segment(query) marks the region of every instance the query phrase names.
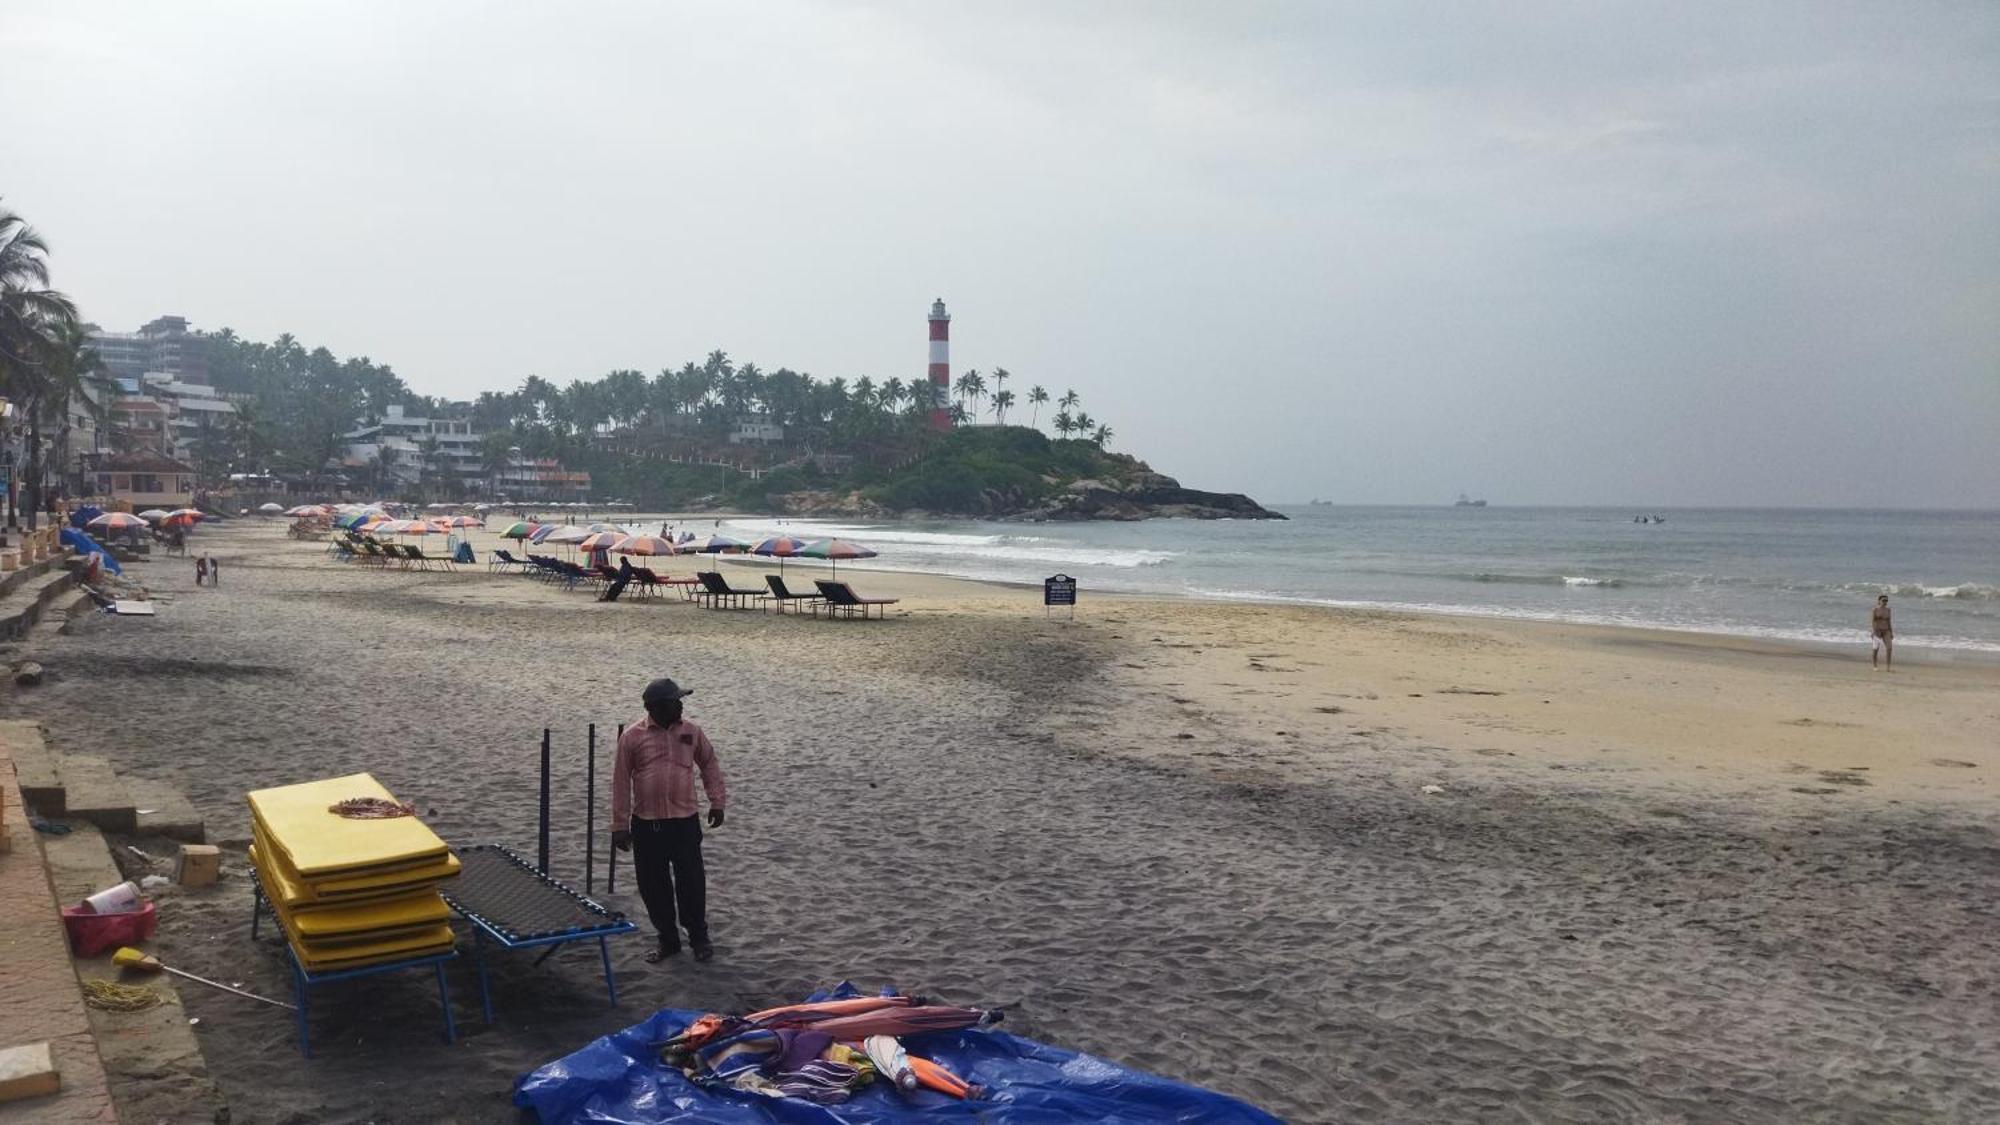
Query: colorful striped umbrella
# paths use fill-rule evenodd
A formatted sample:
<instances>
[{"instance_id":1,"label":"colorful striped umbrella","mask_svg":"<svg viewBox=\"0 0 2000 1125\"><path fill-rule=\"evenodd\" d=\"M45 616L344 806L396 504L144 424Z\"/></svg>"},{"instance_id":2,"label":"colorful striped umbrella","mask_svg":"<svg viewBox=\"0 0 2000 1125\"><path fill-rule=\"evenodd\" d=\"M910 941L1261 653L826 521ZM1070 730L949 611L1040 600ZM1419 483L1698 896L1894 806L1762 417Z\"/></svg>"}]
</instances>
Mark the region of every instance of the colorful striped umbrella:
<instances>
[{"instance_id":1,"label":"colorful striped umbrella","mask_svg":"<svg viewBox=\"0 0 2000 1125\"><path fill-rule=\"evenodd\" d=\"M549 530L547 534L538 533L533 539L537 542L554 542L560 544L576 544L593 534L586 529L572 525L562 525Z\"/></svg>"},{"instance_id":2,"label":"colorful striped umbrella","mask_svg":"<svg viewBox=\"0 0 2000 1125\"><path fill-rule=\"evenodd\" d=\"M751 554L779 559L781 577L784 571L784 559L798 556L809 544L805 541L791 536L777 536L764 539L751 548Z\"/></svg>"},{"instance_id":3,"label":"colorful striped umbrella","mask_svg":"<svg viewBox=\"0 0 2000 1125\"><path fill-rule=\"evenodd\" d=\"M517 521L506 528L499 533L501 538L519 540L525 540L530 538L540 529L540 525L533 522Z\"/></svg>"},{"instance_id":4,"label":"colorful striped umbrella","mask_svg":"<svg viewBox=\"0 0 2000 1125\"><path fill-rule=\"evenodd\" d=\"M614 531L599 531L591 534L578 542L577 546L580 550L587 551L610 550L627 538L623 533Z\"/></svg>"},{"instance_id":5,"label":"colorful striped umbrella","mask_svg":"<svg viewBox=\"0 0 2000 1125\"><path fill-rule=\"evenodd\" d=\"M721 554L726 553L742 553L748 551L750 544L716 533L687 550L697 553Z\"/></svg>"},{"instance_id":6,"label":"colorful striped umbrella","mask_svg":"<svg viewBox=\"0 0 2000 1125\"><path fill-rule=\"evenodd\" d=\"M668 556L678 553L672 542L660 536L642 535L628 536L616 544L610 549L617 553L644 556Z\"/></svg>"},{"instance_id":7,"label":"colorful striped umbrella","mask_svg":"<svg viewBox=\"0 0 2000 1125\"><path fill-rule=\"evenodd\" d=\"M444 525L447 529L474 528L484 528L484 521L475 517L461 514L442 518L434 522Z\"/></svg>"},{"instance_id":8,"label":"colorful striped umbrella","mask_svg":"<svg viewBox=\"0 0 2000 1125\"><path fill-rule=\"evenodd\" d=\"M877 557L878 552L864 546L844 540L834 538L819 541L809 544L798 553L800 557L826 559L833 562L833 571L837 575L837 561Z\"/></svg>"},{"instance_id":9,"label":"colorful striped umbrella","mask_svg":"<svg viewBox=\"0 0 2000 1125\"><path fill-rule=\"evenodd\" d=\"M108 531L128 531L146 527L148 522L138 517L124 512L106 512L88 521L85 527Z\"/></svg>"}]
</instances>

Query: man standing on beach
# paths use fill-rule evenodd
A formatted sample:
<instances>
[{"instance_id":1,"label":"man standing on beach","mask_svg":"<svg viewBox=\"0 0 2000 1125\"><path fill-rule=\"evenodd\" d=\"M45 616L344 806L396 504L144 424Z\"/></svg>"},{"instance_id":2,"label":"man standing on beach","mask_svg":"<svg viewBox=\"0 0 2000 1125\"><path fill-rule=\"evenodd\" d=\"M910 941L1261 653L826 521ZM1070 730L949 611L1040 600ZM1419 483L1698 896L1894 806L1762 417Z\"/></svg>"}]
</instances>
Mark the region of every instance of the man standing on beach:
<instances>
[{"instance_id":1,"label":"man standing on beach","mask_svg":"<svg viewBox=\"0 0 2000 1125\"><path fill-rule=\"evenodd\" d=\"M698 770L708 799L708 827L722 827L727 788L713 747L701 728L683 717L683 699L692 692L663 677L648 684L641 697L647 716L626 730L618 740L612 778L613 847L631 851L640 893L658 936L658 946L644 958L651 964L680 952L680 929L685 929L696 961L708 961L713 954L707 927L705 873L701 849L702 831L693 777Z\"/></svg>"},{"instance_id":2,"label":"man standing on beach","mask_svg":"<svg viewBox=\"0 0 2000 1125\"><path fill-rule=\"evenodd\" d=\"M1871 631L1873 642L1871 653L1871 667L1877 666L1878 656L1882 659L1882 666L1893 668L1893 631L1888 594L1879 595L1871 616Z\"/></svg>"}]
</instances>

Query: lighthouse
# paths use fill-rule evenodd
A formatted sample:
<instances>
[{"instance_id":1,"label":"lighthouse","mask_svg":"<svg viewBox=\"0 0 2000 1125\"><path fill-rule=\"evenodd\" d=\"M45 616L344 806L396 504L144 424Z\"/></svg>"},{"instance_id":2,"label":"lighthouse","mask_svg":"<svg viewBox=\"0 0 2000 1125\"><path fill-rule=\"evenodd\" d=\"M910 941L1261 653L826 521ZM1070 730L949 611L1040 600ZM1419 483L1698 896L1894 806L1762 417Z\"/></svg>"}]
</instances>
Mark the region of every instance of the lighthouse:
<instances>
[{"instance_id":1,"label":"lighthouse","mask_svg":"<svg viewBox=\"0 0 2000 1125\"><path fill-rule=\"evenodd\" d=\"M929 353L928 382L933 398L930 420L931 428L938 431L950 431L952 423L948 405L950 393L949 334L950 316L942 299L938 298L932 305L928 320L929 332Z\"/></svg>"}]
</instances>

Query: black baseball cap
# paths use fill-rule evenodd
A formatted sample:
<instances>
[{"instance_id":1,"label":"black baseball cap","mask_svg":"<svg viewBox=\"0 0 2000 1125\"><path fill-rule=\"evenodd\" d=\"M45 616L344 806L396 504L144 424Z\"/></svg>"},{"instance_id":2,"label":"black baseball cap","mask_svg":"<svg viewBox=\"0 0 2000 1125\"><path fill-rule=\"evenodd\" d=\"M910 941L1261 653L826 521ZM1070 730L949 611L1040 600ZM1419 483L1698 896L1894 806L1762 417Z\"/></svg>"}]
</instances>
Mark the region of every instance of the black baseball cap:
<instances>
[{"instance_id":1,"label":"black baseball cap","mask_svg":"<svg viewBox=\"0 0 2000 1125\"><path fill-rule=\"evenodd\" d=\"M642 701L648 707L680 699L692 694L692 689L681 688L672 678L659 678L648 684L642 695Z\"/></svg>"}]
</instances>

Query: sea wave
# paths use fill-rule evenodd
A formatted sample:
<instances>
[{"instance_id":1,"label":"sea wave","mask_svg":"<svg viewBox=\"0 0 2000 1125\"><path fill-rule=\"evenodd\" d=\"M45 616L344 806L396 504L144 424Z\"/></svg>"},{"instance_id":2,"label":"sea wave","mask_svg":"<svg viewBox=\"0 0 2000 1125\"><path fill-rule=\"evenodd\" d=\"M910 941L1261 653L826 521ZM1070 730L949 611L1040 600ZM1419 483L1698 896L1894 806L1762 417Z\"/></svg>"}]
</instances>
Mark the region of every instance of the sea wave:
<instances>
[{"instance_id":1,"label":"sea wave","mask_svg":"<svg viewBox=\"0 0 2000 1125\"><path fill-rule=\"evenodd\" d=\"M1489 572L1476 572L1459 577L1472 581L1485 583L1564 586L1574 588L1617 588L1625 585L1625 580L1620 578L1577 576L1560 574L1532 574Z\"/></svg>"},{"instance_id":2,"label":"sea wave","mask_svg":"<svg viewBox=\"0 0 2000 1125\"><path fill-rule=\"evenodd\" d=\"M1919 583L1849 583L1837 587L1844 591L1918 598L1946 598L1977 601L2000 600L2000 586L1967 582L1947 585L1934 585Z\"/></svg>"}]
</instances>

